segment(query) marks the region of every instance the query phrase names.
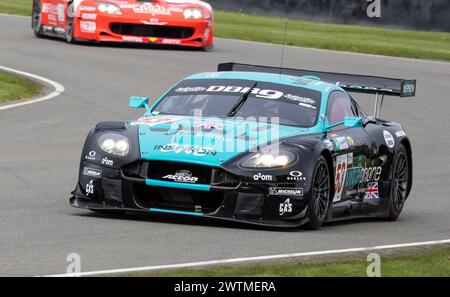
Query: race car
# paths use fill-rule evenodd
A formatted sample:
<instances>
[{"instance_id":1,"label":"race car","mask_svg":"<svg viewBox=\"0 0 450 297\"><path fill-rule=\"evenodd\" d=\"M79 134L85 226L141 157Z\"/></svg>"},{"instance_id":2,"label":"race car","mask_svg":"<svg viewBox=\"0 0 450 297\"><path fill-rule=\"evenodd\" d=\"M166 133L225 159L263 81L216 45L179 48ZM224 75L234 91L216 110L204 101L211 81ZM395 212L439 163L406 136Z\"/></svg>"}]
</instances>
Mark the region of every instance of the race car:
<instances>
[{"instance_id":1,"label":"race car","mask_svg":"<svg viewBox=\"0 0 450 297\"><path fill-rule=\"evenodd\" d=\"M411 97L415 95L416 80L407 80L230 63L219 64L219 71L192 75L174 86L152 105L147 97L132 97L129 103L131 108L143 108L147 112L135 121L114 121L100 122L88 134L82 153L78 182L70 200L71 206L102 212L139 212L219 219L274 227L297 227L303 225L311 229L318 229L324 222L363 217L382 218L393 221L399 217L412 186L413 170L411 143L401 125L379 118L384 95ZM377 105L374 116L367 115L349 92L377 93Z\"/></svg>"},{"instance_id":2,"label":"race car","mask_svg":"<svg viewBox=\"0 0 450 297\"><path fill-rule=\"evenodd\" d=\"M33 0L32 27L37 38L45 35L63 38L70 43L79 41L134 43L155 44L184 46L208 49L213 48L214 40L213 9L209 4L196 0L123 0L119 1L113 0Z\"/></svg>"}]
</instances>

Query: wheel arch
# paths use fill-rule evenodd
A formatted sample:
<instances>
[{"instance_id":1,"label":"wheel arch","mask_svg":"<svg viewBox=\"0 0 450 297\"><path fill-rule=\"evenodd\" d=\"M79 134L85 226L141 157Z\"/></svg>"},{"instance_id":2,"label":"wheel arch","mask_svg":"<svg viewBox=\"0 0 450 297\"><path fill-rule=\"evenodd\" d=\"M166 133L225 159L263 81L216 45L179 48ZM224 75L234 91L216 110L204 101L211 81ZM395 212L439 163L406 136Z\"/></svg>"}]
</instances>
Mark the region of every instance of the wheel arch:
<instances>
[{"instance_id":1,"label":"wheel arch","mask_svg":"<svg viewBox=\"0 0 450 297\"><path fill-rule=\"evenodd\" d=\"M413 166L412 151L412 147L410 142L408 138L403 138L400 143L401 146L402 144L405 148L407 153L408 162L410 167L410 169L408 173L408 178L410 181L410 183L408 185L407 198L412 188L413 182Z\"/></svg>"},{"instance_id":2,"label":"wheel arch","mask_svg":"<svg viewBox=\"0 0 450 297\"><path fill-rule=\"evenodd\" d=\"M330 151L328 150L323 150L320 155L324 157L327 163L329 169L330 181L331 186L330 197L333 197L334 195L335 187L334 168L333 157Z\"/></svg>"}]
</instances>

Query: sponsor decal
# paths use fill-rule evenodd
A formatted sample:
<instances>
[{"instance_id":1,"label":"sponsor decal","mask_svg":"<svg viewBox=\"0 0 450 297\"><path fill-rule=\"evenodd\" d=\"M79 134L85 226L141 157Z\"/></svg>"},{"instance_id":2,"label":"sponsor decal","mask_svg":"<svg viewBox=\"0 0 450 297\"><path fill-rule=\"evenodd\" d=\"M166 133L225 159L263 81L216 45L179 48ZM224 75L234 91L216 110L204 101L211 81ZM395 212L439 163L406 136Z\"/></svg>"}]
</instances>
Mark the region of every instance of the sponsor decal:
<instances>
[{"instance_id":1,"label":"sponsor decal","mask_svg":"<svg viewBox=\"0 0 450 297\"><path fill-rule=\"evenodd\" d=\"M54 5L48 3L44 3L42 6L42 13L50 13L50 11L52 11L54 7Z\"/></svg>"},{"instance_id":2,"label":"sponsor decal","mask_svg":"<svg viewBox=\"0 0 450 297\"><path fill-rule=\"evenodd\" d=\"M143 43L144 41L145 40L141 37L129 36L122 36L122 40L123 42L136 43Z\"/></svg>"},{"instance_id":3,"label":"sponsor decal","mask_svg":"<svg viewBox=\"0 0 450 297\"><path fill-rule=\"evenodd\" d=\"M251 94L256 95L254 96L258 98L271 99L279 99L283 96L283 92L272 90L262 90L258 88L253 88L252 90L250 87L230 86L211 86L205 91L208 92L214 92L235 93L239 93L244 94L250 91L251 90Z\"/></svg>"},{"instance_id":4,"label":"sponsor decal","mask_svg":"<svg viewBox=\"0 0 450 297\"><path fill-rule=\"evenodd\" d=\"M314 106L316 103L316 101L310 98L302 97L297 95L289 94L285 94L284 97L285 98L288 100L294 101L298 103L298 105L310 108L316 109L316 107Z\"/></svg>"},{"instance_id":5,"label":"sponsor decal","mask_svg":"<svg viewBox=\"0 0 450 297\"><path fill-rule=\"evenodd\" d=\"M379 199L379 193L378 182L372 182L368 183L364 193L364 199L366 200Z\"/></svg>"},{"instance_id":6,"label":"sponsor decal","mask_svg":"<svg viewBox=\"0 0 450 297\"><path fill-rule=\"evenodd\" d=\"M172 152L177 154L182 153L189 155L200 156L205 156L210 155L214 156L218 153L215 150L209 147L204 147L184 145L174 144L169 144L167 145L156 145L153 149L161 152L166 153Z\"/></svg>"},{"instance_id":7,"label":"sponsor decal","mask_svg":"<svg viewBox=\"0 0 450 297\"><path fill-rule=\"evenodd\" d=\"M206 89L205 87L200 87L201 86L197 87L181 87L176 89L175 92L182 93L200 92L207 90Z\"/></svg>"},{"instance_id":8,"label":"sponsor decal","mask_svg":"<svg viewBox=\"0 0 450 297\"><path fill-rule=\"evenodd\" d=\"M44 32L52 32L53 31L53 27L51 26L43 26L42 29Z\"/></svg>"},{"instance_id":9,"label":"sponsor decal","mask_svg":"<svg viewBox=\"0 0 450 297\"><path fill-rule=\"evenodd\" d=\"M276 196L303 196L303 188L286 188L274 187L270 187L269 190L269 195Z\"/></svg>"},{"instance_id":10,"label":"sponsor decal","mask_svg":"<svg viewBox=\"0 0 450 297\"><path fill-rule=\"evenodd\" d=\"M143 14L150 14L153 16L170 16L172 13L172 9L169 9L164 6L158 4L146 3L142 3L137 5L133 4L130 4L120 5L120 8L129 9L133 9L134 13Z\"/></svg>"},{"instance_id":11,"label":"sponsor decal","mask_svg":"<svg viewBox=\"0 0 450 297\"><path fill-rule=\"evenodd\" d=\"M220 122L213 122L205 121L203 122L195 123L193 127L198 129L209 130L217 129L222 131L224 127L224 124Z\"/></svg>"},{"instance_id":12,"label":"sponsor decal","mask_svg":"<svg viewBox=\"0 0 450 297\"><path fill-rule=\"evenodd\" d=\"M348 136L349 137L346 137L349 147L353 147L355 144L355 143L352 137ZM351 163L353 162L348 162Z\"/></svg>"},{"instance_id":13,"label":"sponsor decal","mask_svg":"<svg viewBox=\"0 0 450 297\"><path fill-rule=\"evenodd\" d=\"M86 196L88 196L94 194L94 189L93 180L91 180L86 186Z\"/></svg>"},{"instance_id":14,"label":"sponsor decal","mask_svg":"<svg viewBox=\"0 0 450 297\"><path fill-rule=\"evenodd\" d=\"M396 137L398 138L405 137L406 135L406 133L402 130L395 132Z\"/></svg>"},{"instance_id":15,"label":"sponsor decal","mask_svg":"<svg viewBox=\"0 0 450 297\"><path fill-rule=\"evenodd\" d=\"M82 13L81 16L82 19L87 20L96 20L97 16L97 14L93 13Z\"/></svg>"},{"instance_id":16,"label":"sponsor decal","mask_svg":"<svg viewBox=\"0 0 450 297\"><path fill-rule=\"evenodd\" d=\"M162 39L162 43L164 44L171 45L179 45L181 44L181 40L177 39Z\"/></svg>"},{"instance_id":17,"label":"sponsor decal","mask_svg":"<svg viewBox=\"0 0 450 297\"><path fill-rule=\"evenodd\" d=\"M182 119L182 117L144 117L146 118L141 118L136 121L130 123L131 126L140 125L146 125L151 127L159 124L170 123L177 121Z\"/></svg>"},{"instance_id":18,"label":"sponsor decal","mask_svg":"<svg viewBox=\"0 0 450 297\"><path fill-rule=\"evenodd\" d=\"M55 33L61 34L65 33L66 30L64 28L60 27L55 27L54 30Z\"/></svg>"},{"instance_id":19,"label":"sponsor decal","mask_svg":"<svg viewBox=\"0 0 450 297\"><path fill-rule=\"evenodd\" d=\"M88 160L95 161L96 159L96 153L95 151L91 151L88 153L89 154L85 156L85 159Z\"/></svg>"},{"instance_id":20,"label":"sponsor decal","mask_svg":"<svg viewBox=\"0 0 450 297\"><path fill-rule=\"evenodd\" d=\"M132 36L122 36L122 40L125 42L141 43L145 42L144 41L142 37Z\"/></svg>"},{"instance_id":21,"label":"sponsor decal","mask_svg":"<svg viewBox=\"0 0 450 297\"><path fill-rule=\"evenodd\" d=\"M96 178L101 178L102 174L102 171L100 170L95 169L87 167L84 167L83 171L83 175L84 175Z\"/></svg>"},{"instance_id":22,"label":"sponsor decal","mask_svg":"<svg viewBox=\"0 0 450 297\"><path fill-rule=\"evenodd\" d=\"M302 172L300 171L291 171L289 174L289 176L287 178L288 181L305 181L306 179L306 177L304 177Z\"/></svg>"},{"instance_id":23,"label":"sponsor decal","mask_svg":"<svg viewBox=\"0 0 450 297\"><path fill-rule=\"evenodd\" d=\"M59 4L58 3L57 8L58 21L63 22L65 21L65 14L66 16L65 9L65 4Z\"/></svg>"},{"instance_id":24,"label":"sponsor decal","mask_svg":"<svg viewBox=\"0 0 450 297\"><path fill-rule=\"evenodd\" d=\"M352 196L358 194L363 193L365 192L365 188L360 188L362 189L356 189L350 190L346 192L346 196Z\"/></svg>"},{"instance_id":25,"label":"sponsor decal","mask_svg":"<svg viewBox=\"0 0 450 297\"><path fill-rule=\"evenodd\" d=\"M347 163L351 165L352 163L353 165L353 153L349 153L348 155L347 153Z\"/></svg>"},{"instance_id":26,"label":"sponsor decal","mask_svg":"<svg viewBox=\"0 0 450 297\"><path fill-rule=\"evenodd\" d=\"M348 141L346 137L338 137L334 139L333 138L334 145L335 143L336 151L340 151L349 149L349 145Z\"/></svg>"},{"instance_id":27,"label":"sponsor decal","mask_svg":"<svg viewBox=\"0 0 450 297\"><path fill-rule=\"evenodd\" d=\"M361 167L357 167L355 168L349 169L347 173L345 182L345 186L350 186L357 185L363 183L372 182L376 181L377 182L380 180L382 172L382 167L369 167L365 168Z\"/></svg>"},{"instance_id":28,"label":"sponsor decal","mask_svg":"<svg viewBox=\"0 0 450 297\"><path fill-rule=\"evenodd\" d=\"M167 25L167 22L159 22L159 19L157 18L152 18L148 21L144 20L141 20L142 23L148 25L158 25L162 26Z\"/></svg>"},{"instance_id":29,"label":"sponsor decal","mask_svg":"<svg viewBox=\"0 0 450 297\"><path fill-rule=\"evenodd\" d=\"M336 157L336 165L335 186L335 195L333 199L333 202L339 201L341 200L342 192L344 187L344 183L346 178L348 162L348 158L347 154L343 155L340 155Z\"/></svg>"},{"instance_id":30,"label":"sponsor decal","mask_svg":"<svg viewBox=\"0 0 450 297\"><path fill-rule=\"evenodd\" d=\"M343 84L339 82L337 82L336 85L341 87L343 88L347 88L365 90L369 90L383 92L393 92L393 90L392 89L384 88L380 88L363 86L353 85L349 85Z\"/></svg>"},{"instance_id":31,"label":"sponsor decal","mask_svg":"<svg viewBox=\"0 0 450 297\"><path fill-rule=\"evenodd\" d=\"M291 204L290 199L286 199L283 203L280 203L279 208L280 217L286 213L292 213L292 202Z\"/></svg>"},{"instance_id":32,"label":"sponsor decal","mask_svg":"<svg viewBox=\"0 0 450 297\"><path fill-rule=\"evenodd\" d=\"M273 180L273 176L271 175L263 175L262 173L258 173L253 176L253 179L256 181L271 181Z\"/></svg>"},{"instance_id":33,"label":"sponsor decal","mask_svg":"<svg viewBox=\"0 0 450 297\"><path fill-rule=\"evenodd\" d=\"M83 11L92 12L96 11L96 7L90 6L80 6L80 11Z\"/></svg>"},{"instance_id":34,"label":"sponsor decal","mask_svg":"<svg viewBox=\"0 0 450 297\"><path fill-rule=\"evenodd\" d=\"M334 142L328 139L325 139L324 142L325 145L332 153L335 149Z\"/></svg>"},{"instance_id":35,"label":"sponsor decal","mask_svg":"<svg viewBox=\"0 0 450 297\"><path fill-rule=\"evenodd\" d=\"M188 183L197 183L198 181L198 177L193 177L191 172L187 170L179 170L181 171L177 171L174 175L167 175L162 178L171 180L175 182Z\"/></svg>"},{"instance_id":36,"label":"sponsor decal","mask_svg":"<svg viewBox=\"0 0 450 297\"><path fill-rule=\"evenodd\" d=\"M80 21L80 31L86 33L95 33L96 31L96 23L91 21Z\"/></svg>"},{"instance_id":37,"label":"sponsor decal","mask_svg":"<svg viewBox=\"0 0 450 297\"><path fill-rule=\"evenodd\" d=\"M383 134L386 144L389 148L393 148L395 145L395 140L391 133L389 131L385 130L384 129Z\"/></svg>"},{"instance_id":38,"label":"sponsor decal","mask_svg":"<svg viewBox=\"0 0 450 297\"><path fill-rule=\"evenodd\" d=\"M114 164L113 160L111 160L106 157L102 159L102 165L113 166L113 162Z\"/></svg>"},{"instance_id":39,"label":"sponsor decal","mask_svg":"<svg viewBox=\"0 0 450 297\"><path fill-rule=\"evenodd\" d=\"M409 80L411 81L404 81L402 87L402 94L400 94L404 97L410 96L414 96L416 91L415 87L415 83L417 83L413 80Z\"/></svg>"}]
</instances>

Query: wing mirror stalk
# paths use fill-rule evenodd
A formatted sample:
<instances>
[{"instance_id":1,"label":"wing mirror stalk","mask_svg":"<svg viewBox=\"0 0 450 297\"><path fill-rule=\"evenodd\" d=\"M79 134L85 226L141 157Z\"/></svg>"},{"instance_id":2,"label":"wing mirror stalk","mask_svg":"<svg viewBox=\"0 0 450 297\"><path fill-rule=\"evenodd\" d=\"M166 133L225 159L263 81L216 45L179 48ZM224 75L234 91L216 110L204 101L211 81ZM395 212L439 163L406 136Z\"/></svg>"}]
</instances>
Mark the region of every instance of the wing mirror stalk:
<instances>
[{"instance_id":1,"label":"wing mirror stalk","mask_svg":"<svg viewBox=\"0 0 450 297\"><path fill-rule=\"evenodd\" d=\"M331 125L326 127L327 132L328 131L335 127L343 125L348 128L359 128L363 126L363 119L358 117L345 117L344 121Z\"/></svg>"},{"instance_id":2,"label":"wing mirror stalk","mask_svg":"<svg viewBox=\"0 0 450 297\"><path fill-rule=\"evenodd\" d=\"M148 105L149 99L148 97L142 97L132 96L134 97L130 97L129 103L129 107L132 108L146 108L147 111L151 110L150 109Z\"/></svg>"}]
</instances>

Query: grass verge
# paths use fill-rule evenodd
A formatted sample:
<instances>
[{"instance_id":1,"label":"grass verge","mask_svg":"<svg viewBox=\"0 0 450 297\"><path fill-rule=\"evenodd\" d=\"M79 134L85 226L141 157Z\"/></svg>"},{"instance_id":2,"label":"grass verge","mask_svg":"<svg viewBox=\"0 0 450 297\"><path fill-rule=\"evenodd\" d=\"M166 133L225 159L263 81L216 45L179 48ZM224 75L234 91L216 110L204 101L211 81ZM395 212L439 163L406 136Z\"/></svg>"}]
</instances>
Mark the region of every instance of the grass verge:
<instances>
[{"instance_id":1,"label":"grass verge","mask_svg":"<svg viewBox=\"0 0 450 297\"><path fill-rule=\"evenodd\" d=\"M3 13L22 15L31 15L32 9L32 0L0 0L0 12Z\"/></svg>"},{"instance_id":2,"label":"grass verge","mask_svg":"<svg viewBox=\"0 0 450 297\"><path fill-rule=\"evenodd\" d=\"M0 104L4 103L8 101L29 98L36 95L40 93L41 88L38 84L21 77L15 76L4 72L0 72Z\"/></svg>"},{"instance_id":3,"label":"grass verge","mask_svg":"<svg viewBox=\"0 0 450 297\"><path fill-rule=\"evenodd\" d=\"M196 269L190 269L174 270L157 273L143 273L129 274L129 276L162 277L270 277L278 276L281 277L367 277L367 268L370 263L366 261L366 256L356 256L351 259L343 260L318 260L314 262L309 261L305 262L291 261L284 263L278 263L243 265L225 266ZM450 277L450 244L448 246L430 250L411 251L381 256L381 275L385 277Z\"/></svg>"},{"instance_id":4,"label":"grass verge","mask_svg":"<svg viewBox=\"0 0 450 297\"><path fill-rule=\"evenodd\" d=\"M414 31L353 25L343 25L297 20L289 20L287 24L286 44L288 45L373 54L450 61L450 33ZM216 33L217 37L282 44L284 39L285 19L274 17L260 16L235 12L215 11L216 23ZM32 0L0 0L0 12L24 15L31 15Z\"/></svg>"},{"instance_id":5,"label":"grass verge","mask_svg":"<svg viewBox=\"0 0 450 297\"><path fill-rule=\"evenodd\" d=\"M442 60L450 61L450 33L412 31L353 25L343 25L294 20L289 20L287 24L286 44L288 45L354 52L394 56ZM218 37L282 44L284 39L285 19L281 18L259 16L239 13L216 11L216 32Z\"/></svg>"}]
</instances>

